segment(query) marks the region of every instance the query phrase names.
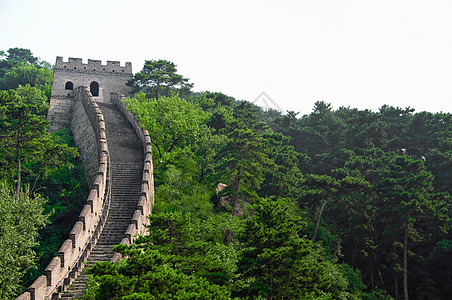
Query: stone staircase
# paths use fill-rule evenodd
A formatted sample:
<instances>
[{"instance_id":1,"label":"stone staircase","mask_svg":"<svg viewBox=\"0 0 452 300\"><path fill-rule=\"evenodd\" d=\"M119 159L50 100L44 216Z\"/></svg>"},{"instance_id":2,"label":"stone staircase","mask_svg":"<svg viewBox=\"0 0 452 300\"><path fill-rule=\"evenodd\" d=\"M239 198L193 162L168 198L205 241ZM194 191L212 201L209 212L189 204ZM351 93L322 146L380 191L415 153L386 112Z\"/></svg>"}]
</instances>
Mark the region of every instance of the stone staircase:
<instances>
[{"instance_id":1,"label":"stone staircase","mask_svg":"<svg viewBox=\"0 0 452 300\"><path fill-rule=\"evenodd\" d=\"M125 117L117 108L114 104L106 103L98 103L103 114L106 127L106 132L111 164L111 194L110 211L104 228L97 243L94 247L87 260L85 268L93 266L97 261L110 261L114 254L113 247L121 242L130 223L140 197L144 158L142 145L133 128ZM87 277L83 272L61 296L61 299L82 299L84 293L86 289Z\"/></svg>"}]
</instances>

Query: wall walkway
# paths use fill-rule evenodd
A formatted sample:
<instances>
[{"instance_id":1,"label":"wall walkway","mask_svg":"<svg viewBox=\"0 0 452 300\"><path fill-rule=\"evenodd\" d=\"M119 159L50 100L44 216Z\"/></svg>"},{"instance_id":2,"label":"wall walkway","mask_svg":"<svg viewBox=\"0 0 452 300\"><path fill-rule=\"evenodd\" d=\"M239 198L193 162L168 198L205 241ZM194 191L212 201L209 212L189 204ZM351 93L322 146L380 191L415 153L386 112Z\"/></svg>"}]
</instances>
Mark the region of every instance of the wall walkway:
<instances>
[{"instance_id":1,"label":"wall walkway","mask_svg":"<svg viewBox=\"0 0 452 300\"><path fill-rule=\"evenodd\" d=\"M105 257L112 261L117 261L121 259L120 254L112 252L112 245L119 242L127 244L131 243L134 235L146 233L147 215L151 214L154 201L154 187L151 144L148 132L142 129L132 113L128 112L122 103L122 95L112 94L112 101L118 108L110 104L101 104L105 112L109 111L109 120L105 120L105 115L86 87L80 87L74 90L74 104L72 108L71 128L73 132L74 138L89 177L92 181L92 186L86 204L68 238L45 270L45 275L40 276L29 288L27 292L15 299L30 300L58 299L81 274L88 262ZM121 162L121 155L128 157L124 150L119 148L117 137L122 135L116 133L127 124L116 126L108 121L116 115L126 117L136 133L135 137L141 141L142 150L138 156L142 163L136 162L137 154L133 154L134 158L131 166ZM132 205L128 203L124 209L124 197L131 198L114 190L124 191L119 186L132 168L139 173L131 177L138 190ZM119 229L118 223L127 224L123 229ZM106 240L110 241L107 247L102 247Z\"/></svg>"}]
</instances>

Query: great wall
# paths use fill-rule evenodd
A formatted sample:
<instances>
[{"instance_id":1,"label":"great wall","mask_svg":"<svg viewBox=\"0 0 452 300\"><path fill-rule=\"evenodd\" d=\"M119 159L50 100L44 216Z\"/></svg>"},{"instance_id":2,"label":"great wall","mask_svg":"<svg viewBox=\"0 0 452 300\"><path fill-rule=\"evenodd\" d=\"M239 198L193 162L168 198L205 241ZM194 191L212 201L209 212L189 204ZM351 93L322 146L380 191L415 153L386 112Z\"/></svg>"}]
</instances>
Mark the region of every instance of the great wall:
<instances>
[{"instance_id":1,"label":"great wall","mask_svg":"<svg viewBox=\"0 0 452 300\"><path fill-rule=\"evenodd\" d=\"M125 84L132 75L132 64L127 62L123 68L118 61L109 61L103 66L99 60L89 60L85 65L80 58L70 58L65 63L62 57L57 57L54 69L54 79L49 112L47 117L50 122L50 132L65 126L71 130L91 187L84 207L69 236L45 270L45 274L38 277L25 293L16 298L21 300L70 299L81 299L86 288L87 277L83 273L85 266L91 266L98 261L110 261L115 262L121 259L121 254L113 252L113 245L121 243L129 245L137 234L146 234L147 217L152 211L154 203L154 185L151 142L148 132L140 127L136 118L126 107L123 100L131 91Z\"/></svg>"}]
</instances>

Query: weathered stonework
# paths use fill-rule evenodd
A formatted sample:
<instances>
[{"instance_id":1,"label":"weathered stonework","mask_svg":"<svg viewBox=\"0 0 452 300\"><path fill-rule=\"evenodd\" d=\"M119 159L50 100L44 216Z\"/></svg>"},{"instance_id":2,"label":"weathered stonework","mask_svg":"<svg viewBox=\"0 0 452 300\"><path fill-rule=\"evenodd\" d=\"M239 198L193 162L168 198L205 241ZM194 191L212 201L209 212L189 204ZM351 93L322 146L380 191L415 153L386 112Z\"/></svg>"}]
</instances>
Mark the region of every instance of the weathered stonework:
<instances>
[{"instance_id":1,"label":"weathered stonework","mask_svg":"<svg viewBox=\"0 0 452 300\"><path fill-rule=\"evenodd\" d=\"M57 85L64 81L64 70L60 74L56 67L63 63L61 58L57 58L54 76L54 88L52 93L51 108L48 118L54 131L63 125L71 129L91 185L90 191L85 206L79 216L79 220L74 226L68 237L45 270L45 275L38 277L25 293L16 298L16 300L42 300L59 298L67 288L81 272L85 266L85 262L96 244L106 223L110 208L111 173L110 168L111 164L107 141L105 119L96 101L110 101L110 92L123 89L123 81L116 88L112 85L104 84L103 96L93 97L92 92L83 82L74 81L70 95L61 95L61 86ZM145 155L140 198L127 230L121 243L130 244L136 234L145 234L149 223L147 217L152 211L154 204L154 178L153 173L151 139L148 132L140 127L139 123L131 112L127 111L123 95L112 93L111 102L116 104L125 115L134 128L143 145L143 150ZM70 59L62 69L83 70L77 73L96 75L94 71L87 68L94 65L106 68L105 72L117 73L119 69L124 75L131 67L130 63L126 63L126 67L120 67L118 62L111 62L104 66L98 61L89 60L88 65L81 64L81 59ZM114 262L121 259L121 254L116 253L110 261ZM99 83L104 82L97 78Z\"/></svg>"},{"instance_id":2,"label":"weathered stonework","mask_svg":"<svg viewBox=\"0 0 452 300\"><path fill-rule=\"evenodd\" d=\"M62 127L69 128L71 116L71 108L73 104L74 89L80 86L86 86L94 98L98 102L110 102L110 93L119 93L128 96L131 92L131 88L126 86L126 82L133 76L131 63L126 61L125 66L121 66L119 61L107 61L107 65L102 65L100 60L96 60L88 59L88 63L84 64L81 58L69 58L67 62L64 62L62 57L57 57L54 69L53 87L50 102L49 112L47 117L51 124L50 129L52 132Z\"/></svg>"},{"instance_id":3,"label":"weathered stonework","mask_svg":"<svg viewBox=\"0 0 452 300\"><path fill-rule=\"evenodd\" d=\"M83 105L83 101L89 101L89 99L82 99L82 97L87 97L88 93L83 93L83 91L79 91L82 87L75 90L76 95L71 112L71 128L75 143L80 153L80 157L87 175L87 182L92 183L96 175L99 164L99 155L96 136L95 132Z\"/></svg>"}]
</instances>

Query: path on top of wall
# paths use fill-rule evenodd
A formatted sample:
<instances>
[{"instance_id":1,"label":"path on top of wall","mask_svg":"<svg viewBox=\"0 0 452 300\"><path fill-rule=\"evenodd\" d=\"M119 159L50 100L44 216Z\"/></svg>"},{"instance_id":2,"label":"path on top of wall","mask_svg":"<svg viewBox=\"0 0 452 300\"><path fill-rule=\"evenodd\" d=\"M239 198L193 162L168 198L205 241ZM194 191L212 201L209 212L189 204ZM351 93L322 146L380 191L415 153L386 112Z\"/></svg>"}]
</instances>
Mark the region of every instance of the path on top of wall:
<instances>
[{"instance_id":1,"label":"path on top of wall","mask_svg":"<svg viewBox=\"0 0 452 300\"><path fill-rule=\"evenodd\" d=\"M102 261L110 261L114 254L113 245L119 244L124 237L138 203L140 196L144 162L143 147L132 126L125 117L114 104L106 103L98 103L104 117L105 124L111 163L111 172L112 178L110 211L105 226L97 243L93 249L87 260L86 267L91 267L95 262ZM61 297L63 299L81 299L86 288L87 276L83 274L78 277Z\"/></svg>"}]
</instances>

